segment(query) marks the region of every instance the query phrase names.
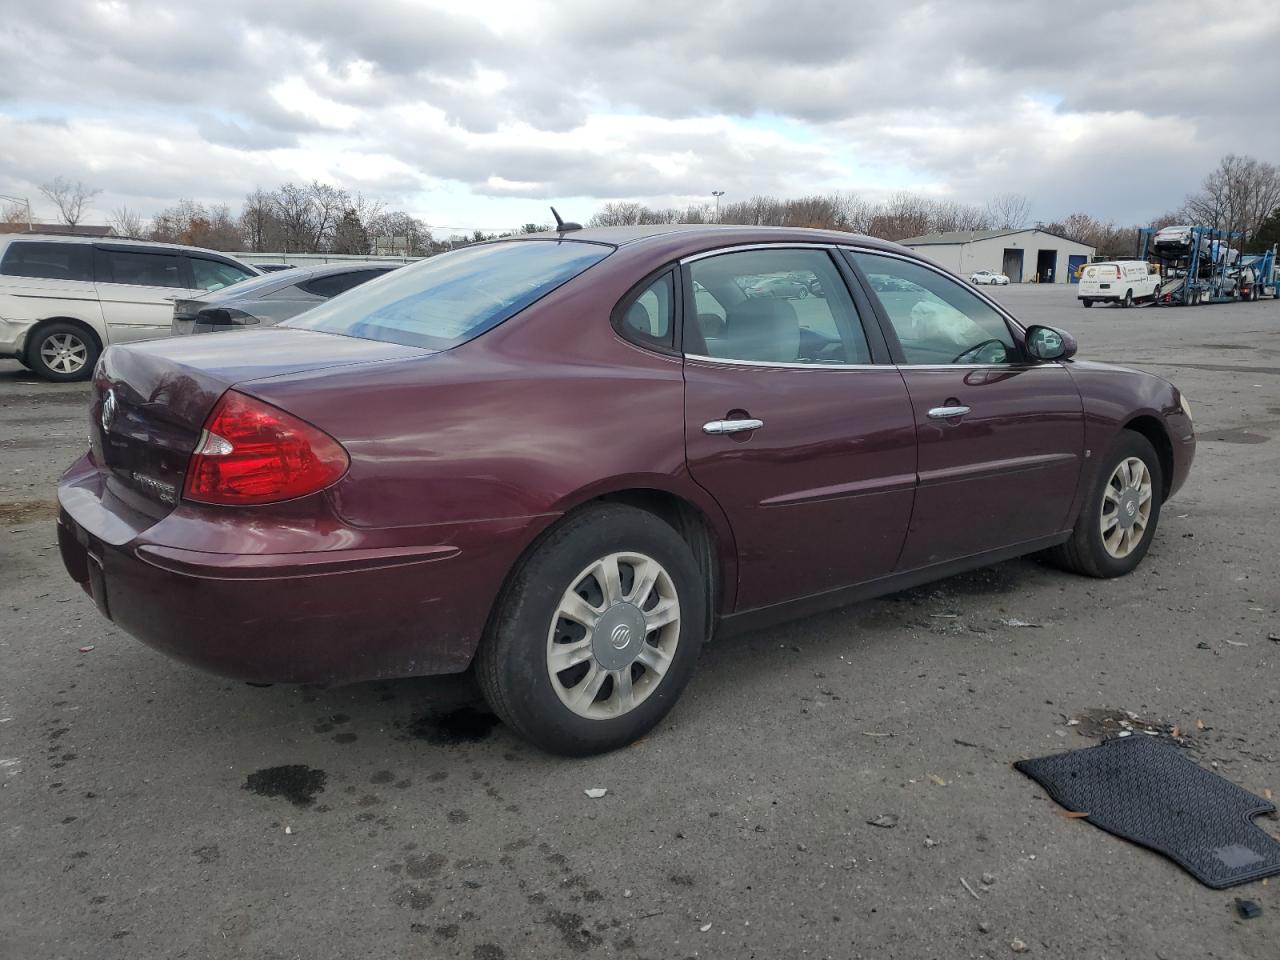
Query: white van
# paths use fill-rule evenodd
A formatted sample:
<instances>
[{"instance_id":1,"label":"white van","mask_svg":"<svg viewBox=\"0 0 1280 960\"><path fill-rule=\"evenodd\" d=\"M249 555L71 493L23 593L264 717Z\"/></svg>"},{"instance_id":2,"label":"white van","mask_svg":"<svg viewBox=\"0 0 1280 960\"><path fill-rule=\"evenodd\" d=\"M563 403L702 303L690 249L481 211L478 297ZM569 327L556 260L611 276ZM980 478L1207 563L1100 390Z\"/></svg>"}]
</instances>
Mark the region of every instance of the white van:
<instances>
[{"instance_id":1,"label":"white van","mask_svg":"<svg viewBox=\"0 0 1280 960\"><path fill-rule=\"evenodd\" d=\"M14 357L42 378L58 382L88 379L102 350L110 343L170 336L172 327L174 301L198 296L259 274L256 269L224 254L193 247L116 239L18 234L0 236L0 357Z\"/></svg>"},{"instance_id":2,"label":"white van","mask_svg":"<svg viewBox=\"0 0 1280 960\"><path fill-rule=\"evenodd\" d=\"M1154 263L1136 261L1112 261L1092 263L1083 267L1078 285L1078 298L1085 307L1092 307L1095 302L1113 302L1127 308L1135 303L1155 299L1159 288L1161 278Z\"/></svg>"}]
</instances>

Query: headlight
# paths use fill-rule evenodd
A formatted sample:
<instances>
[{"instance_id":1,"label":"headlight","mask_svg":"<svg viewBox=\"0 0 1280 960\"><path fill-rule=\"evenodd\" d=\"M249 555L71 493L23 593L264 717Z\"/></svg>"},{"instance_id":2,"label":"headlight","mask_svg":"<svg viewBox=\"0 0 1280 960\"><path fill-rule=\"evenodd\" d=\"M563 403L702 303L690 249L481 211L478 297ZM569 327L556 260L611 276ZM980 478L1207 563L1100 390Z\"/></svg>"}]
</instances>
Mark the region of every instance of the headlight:
<instances>
[{"instance_id":1,"label":"headlight","mask_svg":"<svg viewBox=\"0 0 1280 960\"><path fill-rule=\"evenodd\" d=\"M1193 419L1191 407L1185 395L1180 393L1180 405L1183 412L1189 419Z\"/></svg>"}]
</instances>

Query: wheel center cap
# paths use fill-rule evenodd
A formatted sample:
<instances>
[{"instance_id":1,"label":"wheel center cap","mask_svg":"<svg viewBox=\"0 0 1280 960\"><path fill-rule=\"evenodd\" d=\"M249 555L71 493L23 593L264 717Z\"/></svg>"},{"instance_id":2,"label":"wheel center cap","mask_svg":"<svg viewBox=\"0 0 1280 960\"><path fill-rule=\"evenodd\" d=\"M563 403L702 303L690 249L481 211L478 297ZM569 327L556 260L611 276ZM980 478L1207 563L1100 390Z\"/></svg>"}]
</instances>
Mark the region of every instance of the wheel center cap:
<instances>
[{"instance_id":1,"label":"wheel center cap","mask_svg":"<svg viewBox=\"0 0 1280 960\"><path fill-rule=\"evenodd\" d=\"M626 602L612 604L601 616L594 627L592 643L592 653L599 664L607 670L618 670L630 665L637 658L645 639L647 629L643 613L636 605Z\"/></svg>"},{"instance_id":2,"label":"wheel center cap","mask_svg":"<svg viewBox=\"0 0 1280 960\"><path fill-rule=\"evenodd\" d=\"M1132 527L1138 516L1138 493L1133 490L1127 490L1121 495L1118 507L1119 523L1125 528Z\"/></svg>"}]
</instances>

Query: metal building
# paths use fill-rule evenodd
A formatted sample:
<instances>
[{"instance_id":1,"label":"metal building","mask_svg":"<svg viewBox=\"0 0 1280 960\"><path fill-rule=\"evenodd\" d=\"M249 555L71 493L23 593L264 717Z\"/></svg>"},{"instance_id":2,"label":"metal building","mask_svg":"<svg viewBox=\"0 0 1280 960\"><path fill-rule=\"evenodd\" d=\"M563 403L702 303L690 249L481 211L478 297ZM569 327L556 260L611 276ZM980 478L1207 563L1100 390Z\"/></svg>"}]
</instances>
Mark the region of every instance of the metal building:
<instances>
[{"instance_id":1,"label":"metal building","mask_svg":"<svg viewBox=\"0 0 1280 960\"><path fill-rule=\"evenodd\" d=\"M965 278L976 272L984 270L1007 275L1011 282L1047 282L1060 283L1077 282L1076 271L1079 266L1090 261L1097 249L1035 228L948 232L909 238L901 242Z\"/></svg>"}]
</instances>

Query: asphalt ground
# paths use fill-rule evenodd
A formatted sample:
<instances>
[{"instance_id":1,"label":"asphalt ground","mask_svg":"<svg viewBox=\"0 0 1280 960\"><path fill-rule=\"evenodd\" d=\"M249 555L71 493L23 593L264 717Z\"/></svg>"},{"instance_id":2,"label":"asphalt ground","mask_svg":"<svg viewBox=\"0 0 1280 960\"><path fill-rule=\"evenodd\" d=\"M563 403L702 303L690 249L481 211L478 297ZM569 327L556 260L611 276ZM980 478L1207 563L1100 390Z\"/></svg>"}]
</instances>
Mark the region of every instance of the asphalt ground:
<instances>
[{"instance_id":1,"label":"asphalt ground","mask_svg":"<svg viewBox=\"0 0 1280 960\"><path fill-rule=\"evenodd\" d=\"M55 478L85 448L85 386L42 384L9 360L0 366L0 959L44 958L647 957L1005 958L1018 940L1033 957L1274 958L1280 934L1280 879L1215 893L1164 859L1060 813L1039 787L1010 766L1016 759L1087 746L1123 721L1177 738L1192 758L1256 793L1280 789L1280 645L1267 637L1280 632L1280 302L1168 309L1079 308L1069 287L996 289L1019 317L1062 326L1079 336L1082 356L1127 363L1173 379L1192 400L1201 445L1189 484L1166 508L1151 553L1135 574L1115 582L1078 578L1023 560L708 647L692 684L666 722L638 744L605 757L572 761L541 754L492 721L467 676L329 688L244 686L192 671L116 631L62 570L54 540ZM1238 919L1234 897L1260 902L1260 918Z\"/></svg>"}]
</instances>

